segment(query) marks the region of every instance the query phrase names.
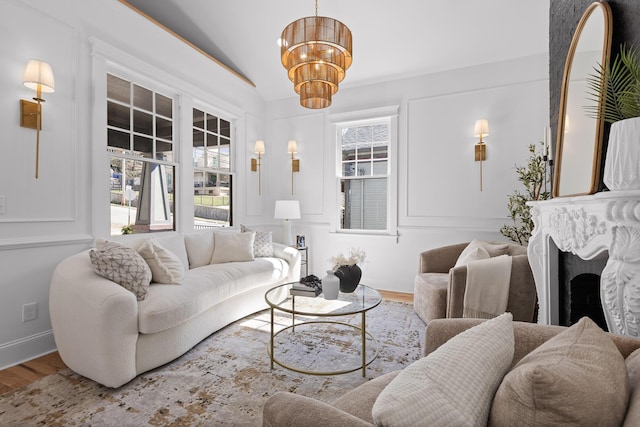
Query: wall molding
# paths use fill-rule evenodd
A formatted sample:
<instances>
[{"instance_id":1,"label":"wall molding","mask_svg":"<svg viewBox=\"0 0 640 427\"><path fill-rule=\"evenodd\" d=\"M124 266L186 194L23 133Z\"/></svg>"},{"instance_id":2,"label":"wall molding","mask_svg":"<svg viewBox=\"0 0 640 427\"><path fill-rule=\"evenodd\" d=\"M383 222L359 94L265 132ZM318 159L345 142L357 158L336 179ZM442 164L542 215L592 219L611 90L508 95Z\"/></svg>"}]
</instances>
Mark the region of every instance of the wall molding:
<instances>
[{"instance_id":1,"label":"wall molding","mask_svg":"<svg viewBox=\"0 0 640 427\"><path fill-rule=\"evenodd\" d=\"M57 347L54 340L53 331L50 329L45 331L2 344L0 344L0 370L10 367L55 351Z\"/></svg>"},{"instance_id":2,"label":"wall molding","mask_svg":"<svg viewBox=\"0 0 640 427\"><path fill-rule=\"evenodd\" d=\"M45 247L72 245L80 245L93 243L94 239L93 235L84 234L82 235L60 236L35 237L12 239L0 239L0 251L9 250L27 249Z\"/></svg>"}]
</instances>

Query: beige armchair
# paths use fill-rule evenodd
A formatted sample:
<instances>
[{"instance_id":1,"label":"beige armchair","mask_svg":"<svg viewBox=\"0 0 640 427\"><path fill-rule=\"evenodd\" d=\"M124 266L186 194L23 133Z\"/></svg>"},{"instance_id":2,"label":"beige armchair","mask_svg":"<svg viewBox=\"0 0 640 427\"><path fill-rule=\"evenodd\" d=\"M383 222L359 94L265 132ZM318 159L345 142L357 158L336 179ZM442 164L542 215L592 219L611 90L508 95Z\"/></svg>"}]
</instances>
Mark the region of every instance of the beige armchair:
<instances>
[{"instance_id":1,"label":"beige armchair","mask_svg":"<svg viewBox=\"0 0 640 427\"><path fill-rule=\"evenodd\" d=\"M466 242L425 251L420 254L418 274L415 279L414 286L414 309L421 319L428 324L431 320L439 318L462 318L467 271L466 265L454 267L458 258L470 242ZM512 266L509 295L507 310L513 314L513 319L519 321L532 322L536 320L537 295L534 278L529 264L526 247L511 243L506 243L507 247L506 254L512 256ZM491 242L497 244L505 244L505 242Z\"/></svg>"}]
</instances>

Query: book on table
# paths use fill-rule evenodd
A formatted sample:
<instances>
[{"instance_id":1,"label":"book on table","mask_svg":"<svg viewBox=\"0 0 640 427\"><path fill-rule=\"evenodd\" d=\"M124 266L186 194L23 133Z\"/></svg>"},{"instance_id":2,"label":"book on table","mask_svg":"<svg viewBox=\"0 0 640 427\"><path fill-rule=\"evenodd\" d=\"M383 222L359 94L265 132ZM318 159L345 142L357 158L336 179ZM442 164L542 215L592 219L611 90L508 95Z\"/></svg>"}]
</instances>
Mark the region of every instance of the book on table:
<instances>
[{"instance_id":1,"label":"book on table","mask_svg":"<svg viewBox=\"0 0 640 427\"><path fill-rule=\"evenodd\" d=\"M320 287L307 286L307 285L299 283L295 283L290 290L290 295L301 296L315 297L319 295L322 291Z\"/></svg>"}]
</instances>

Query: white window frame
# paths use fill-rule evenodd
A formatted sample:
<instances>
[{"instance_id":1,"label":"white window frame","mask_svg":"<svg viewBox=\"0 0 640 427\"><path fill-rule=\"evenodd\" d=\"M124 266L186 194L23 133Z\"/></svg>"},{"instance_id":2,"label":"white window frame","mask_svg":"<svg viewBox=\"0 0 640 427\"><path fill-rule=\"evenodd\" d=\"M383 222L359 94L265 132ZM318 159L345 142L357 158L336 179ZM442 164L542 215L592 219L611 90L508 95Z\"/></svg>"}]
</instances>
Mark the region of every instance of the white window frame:
<instances>
[{"instance_id":1,"label":"white window frame","mask_svg":"<svg viewBox=\"0 0 640 427\"><path fill-rule=\"evenodd\" d=\"M332 126L334 138L332 142L335 155L335 182L334 186L335 194L332 222L332 228L336 233L378 235L397 235L397 222L398 180L397 176L398 150L398 111L399 107L396 105L366 110L331 115L329 118ZM341 193L340 188L342 177L342 163L341 130L348 127L355 127L388 120L389 126L387 188L387 203L386 226L385 230L357 229L341 229Z\"/></svg>"}]
</instances>

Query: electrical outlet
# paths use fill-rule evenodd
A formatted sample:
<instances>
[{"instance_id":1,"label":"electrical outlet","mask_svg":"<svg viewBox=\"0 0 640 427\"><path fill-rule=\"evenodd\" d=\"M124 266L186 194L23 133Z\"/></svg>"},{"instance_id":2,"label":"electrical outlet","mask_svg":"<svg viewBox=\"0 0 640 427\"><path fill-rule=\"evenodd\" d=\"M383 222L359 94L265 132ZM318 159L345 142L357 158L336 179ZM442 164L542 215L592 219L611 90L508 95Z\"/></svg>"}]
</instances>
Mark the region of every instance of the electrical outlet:
<instances>
[{"instance_id":1,"label":"electrical outlet","mask_svg":"<svg viewBox=\"0 0 640 427\"><path fill-rule=\"evenodd\" d=\"M23 305L22 316L22 322L26 322L29 321L34 320L37 318L38 314L37 307L38 303L36 302L32 302L34 303L25 304Z\"/></svg>"}]
</instances>

